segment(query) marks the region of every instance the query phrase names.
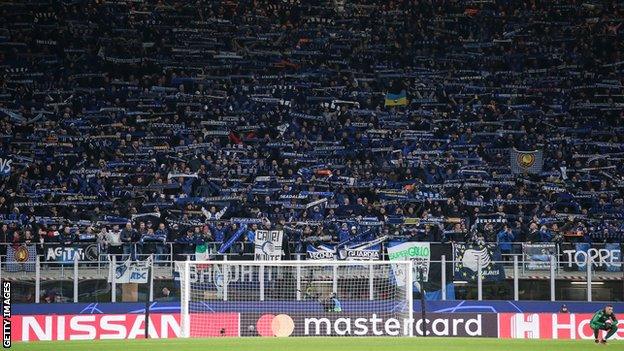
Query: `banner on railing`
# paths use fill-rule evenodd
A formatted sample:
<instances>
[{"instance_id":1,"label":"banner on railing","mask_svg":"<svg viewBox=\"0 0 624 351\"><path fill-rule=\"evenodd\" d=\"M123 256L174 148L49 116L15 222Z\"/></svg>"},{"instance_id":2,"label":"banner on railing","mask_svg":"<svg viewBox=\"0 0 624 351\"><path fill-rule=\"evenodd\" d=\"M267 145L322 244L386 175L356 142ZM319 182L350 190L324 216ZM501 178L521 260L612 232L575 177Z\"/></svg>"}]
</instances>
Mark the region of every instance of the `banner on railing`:
<instances>
[{"instance_id":1,"label":"banner on railing","mask_svg":"<svg viewBox=\"0 0 624 351\"><path fill-rule=\"evenodd\" d=\"M407 242L396 241L388 243L387 249L389 260L393 261L404 260L409 260L413 261L413 283L415 292L425 291L426 299L438 300L442 298L442 270L448 278L446 286L446 299L455 299L454 289L447 283L451 281L453 273L453 268L451 263L445 261L452 259L452 249L450 244L443 244L423 242ZM397 267L393 265L393 273L398 275L398 281L405 280L400 275L405 273L396 270ZM420 274L421 270L423 274L422 279L422 289L420 282Z\"/></svg>"},{"instance_id":2,"label":"banner on railing","mask_svg":"<svg viewBox=\"0 0 624 351\"><path fill-rule=\"evenodd\" d=\"M487 244L483 245L458 243L454 245L454 262L455 260L454 274L455 280L476 281L478 273L478 267L480 263L482 274L483 281L499 281L505 279L505 274L504 269L501 263L501 256L500 249L494 244Z\"/></svg>"},{"instance_id":3,"label":"banner on railing","mask_svg":"<svg viewBox=\"0 0 624 351\"><path fill-rule=\"evenodd\" d=\"M9 245L7 248L7 260L6 271L11 272L24 271L31 272L35 271L36 253L36 249L35 245Z\"/></svg>"},{"instance_id":4,"label":"banner on railing","mask_svg":"<svg viewBox=\"0 0 624 351\"><path fill-rule=\"evenodd\" d=\"M377 260L381 260L381 247L380 243L368 242L372 244L364 243L357 246L347 247L343 247L337 250L336 245L326 244L320 244L316 246L309 244L307 246L307 260L336 260L334 259L352 261Z\"/></svg>"},{"instance_id":5,"label":"banner on railing","mask_svg":"<svg viewBox=\"0 0 624 351\"><path fill-rule=\"evenodd\" d=\"M376 245L366 249L354 248L346 248L339 251L339 255L340 259L347 260L359 261L366 260L380 260L380 245Z\"/></svg>"},{"instance_id":6,"label":"banner on railing","mask_svg":"<svg viewBox=\"0 0 624 351\"><path fill-rule=\"evenodd\" d=\"M99 257L99 246L95 243L90 243L88 244L75 244L70 246L66 246L61 244L55 245L50 245L45 247L44 255L45 261L51 262L55 262L63 264L73 264L76 254L79 261L98 261Z\"/></svg>"},{"instance_id":7,"label":"banner on railing","mask_svg":"<svg viewBox=\"0 0 624 351\"><path fill-rule=\"evenodd\" d=\"M209 252L207 247L206 244L197 244L195 248L195 260L198 261L204 261L209 259Z\"/></svg>"},{"instance_id":8,"label":"banner on railing","mask_svg":"<svg viewBox=\"0 0 624 351\"><path fill-rule=\"evenodd\" d=\"M335 252L335 246L327 244L322 244L315 246L311 244L307 244L307 260L334 260L336 255Z\"/></svg>"},{"instance_id":9,"label":"banner on railing","mask_svg":"<svg viewBox=\"0 0 624 351\"><path fill-rule=\"evenodd\" d=\"M281 260L282 252L282 247L283 231L279 230L257 230L255 233L254 245L255 243L255 260Z\"/></svg>"},{"instance_id":10,"label":"banner on railing","mask_svg":"<svg viewBox=\"0 0 624 351\"><path fill-rule=\"evenodd\" d=\"M523 246L523 252L525 265L525 269L530 270L546 270L550 269L550 264L551 256L558 254L554 243L546 243L532 244L524 243Z\"/></svg>"},{"instance_id":11,"label":"banner on railing","mask_svg":"<svg viewBox=\"0 0 624 351\"><path fill-rule=\"evenodd\" d=\"M588 256L593 265L595 270L602 271L608 271L615 272L622 271L622 254L620 244L614 243L593 246L587 243L578 243L574 244L563 244L562 258L564 270L573 271L585 271Z\"/></svg>"},{"instance_id":12,"label":"banner on railing","mask_svg":"<svg viewBox=\"0 0 624 351\"><path fill-rule=\"evenodd\" d=\"M419 275L422 271L422 281L427 282L429 278L429 270L431 254L430 242L389 242L387 248L388 256L390 261L405 261L409 260L413 262L413 275L415 282L420 280ZM398 283L404 282L405 280L404 273L395 263L392 267Z\"/></svg>"},{"instance_id":13,"label":"banner on railing","mask_svg":"<svg viewBox=\"0 0 624 351\"><path fill-rule=\"evenodd\" d=\"M144 261L132 261L129 259L121 263L116 264L115 268L112 263L109 267L108 283L113 282L113 275L114 275L116 283L148 283L148 273L152 262L151 257Z\"/></svg>"}]
</instances>

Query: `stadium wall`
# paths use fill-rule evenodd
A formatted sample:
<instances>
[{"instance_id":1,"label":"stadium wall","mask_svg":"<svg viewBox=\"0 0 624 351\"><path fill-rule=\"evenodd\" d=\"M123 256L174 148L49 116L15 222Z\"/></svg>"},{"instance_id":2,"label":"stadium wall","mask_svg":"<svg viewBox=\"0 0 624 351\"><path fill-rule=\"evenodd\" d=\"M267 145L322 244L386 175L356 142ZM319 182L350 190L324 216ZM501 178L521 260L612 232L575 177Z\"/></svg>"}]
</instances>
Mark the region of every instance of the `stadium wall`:
<instances>
[{"instance_id":1,"label":"stadium wall","mask_svg":"<svg viewBox=\"0 0 624 351\"><path fill-rule=\"evenodd\" d=\"M538 313L557 313L563 304L567 306L569 311L573 313L592 313L605 306L605 302L552 301L523 301L489 300L480 301L474 300L455 300L451 301L426 301L426 308L427 312L446 313ZM12 311L13 315L58 314L140 314L145 313L145 303L54 303L52 304L12 304ZM318 303L297 301L235 302L211 302L213 309L222 311L226 310L236 312L293 312L302 310L311 311L321 310ZM180 313L180 303L175 301L160 302L150 304L150 313ZM624 312L624 302L611 303L616 311ZM414 312L420 312L420 301L415 300L414 305ZM349 303L346 302L345 310ZM277 305L280 310L275 310Z\"/></svg>"},{"instance_id":2,"label":"stadium wall","mask_svg":"<svg viewBox=\"0 0 624 351\"><path fill-rule=\"evenodd\" d=\"M413 323L382 314L349 313L347 308L341 313L325 313L309 306L306 302L277 304L273 300L272 306L280 306L279 311L272 312L261 303L255 302L256 310L249 304L222 304L217 308L233 308L230 312L191 314L191 326L195 318L200 318L201 325L211 329L202 329L203 336L275 336L278 332L271 329L274 313L279 313L279 318L291 319L295 327L289 335L296 336L395 336L407 328L413 328L415 336L423 335L423 329L432 336L564 339L589 339L593 337L589 324L593 312L603 307L605 303L572 302L566 303L571 313L557 313L563 302L529 301L443 301L427 303L427 322L425 328L417 313ZM89 304L21 304L13 306L12 327L13 341L119 339L143 338L145 333L144 305L136 303L93 303ZM149 334L151 338L174 338L180 336L179 302L155 302L150 307ZM624 339L624 320L622 320L615 339ZM624 303L617 303L613 305L618 312L624 310ZM228 328L216 327L224 325L224 320ZM416 304L415 309L419 310L420 306Z\"/></svg>"},{"instance_id":3,"label":"stadium wall","mask_svg":"<svg viewBox=\"0 0 624 351\"><path fill-rule=\"evenodd\" d=\"M406 335L409 327L413 328L415 336L421 336L426 329L428 336L449 337L487 337L533 339L590 339L594 337L588 324L593 314L584 313L428 313L425 325L418 317L412 322L394 318L390 314L342 313L309 313L284 314L246 313L217 313L191 314L191 326L197 318L197 325L202 325L201 334L195 335L191 328L191 336L214 337L231 336L391 336ZM11 318L13 341L120 339L134 339L145 338L145 316L141 314L98 314L16 315ZM181 336L180 313L159 313L150 315L149 338L175 338ZM271 322L276 318L289 320L293 328L285 335ZM613 338L624 339L624 321L621 321L619 330Z\"/></svg>"}]
</instances>

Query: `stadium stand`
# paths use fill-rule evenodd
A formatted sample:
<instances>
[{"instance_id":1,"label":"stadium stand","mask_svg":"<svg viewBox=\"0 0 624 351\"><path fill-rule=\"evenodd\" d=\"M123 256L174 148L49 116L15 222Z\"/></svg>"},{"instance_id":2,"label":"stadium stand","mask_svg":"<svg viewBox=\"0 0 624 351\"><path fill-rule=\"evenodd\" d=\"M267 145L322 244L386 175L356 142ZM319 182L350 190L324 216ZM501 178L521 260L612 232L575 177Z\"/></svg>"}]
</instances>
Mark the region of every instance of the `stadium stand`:
<instances>
[{"instance_id":1,"label":"stadium stand","mask_svg":"<svg viewBox=\"0 0 624 351\"><path fill-rule=\"evenodd\" d=\"M621 2L607 1L598 4L575 1L520 2L339 1L230 1L201 3L178 1L67 1L2 3L0 38L0 192L1 240L5 243L37 243L40 251L49 243L97 242L102 251L115 254L154 254L163 262L168 254L194 254L197 246L207 243L221 252L251 253L256 229L283 229L285 257L321 245L349 241L367 242L379 238L437 242L497 242L503 253L512 253L521 242L620 243L624 240L624 140L623 34Z\"/></svg>"}]
</instances>

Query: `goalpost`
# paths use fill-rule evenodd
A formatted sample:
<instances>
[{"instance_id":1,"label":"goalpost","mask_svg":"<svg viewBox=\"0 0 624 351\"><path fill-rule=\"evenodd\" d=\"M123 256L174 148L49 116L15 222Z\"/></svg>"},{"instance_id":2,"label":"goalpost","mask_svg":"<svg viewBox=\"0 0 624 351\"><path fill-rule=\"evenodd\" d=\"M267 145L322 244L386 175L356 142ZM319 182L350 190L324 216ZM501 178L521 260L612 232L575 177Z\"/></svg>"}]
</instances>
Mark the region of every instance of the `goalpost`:
<instances>
[{"instance_id":1,"label":"goalpost","mask_svg":"<svg viewBox=\"0 0 624 351\"><path fill-rule=\"evenodd\" d=\"M334 261L308 260L304 261L188 261L178 264L181 292L181 337L264 336L413 336L413 265L411 261Z\"/></svg>"}]
</instances>

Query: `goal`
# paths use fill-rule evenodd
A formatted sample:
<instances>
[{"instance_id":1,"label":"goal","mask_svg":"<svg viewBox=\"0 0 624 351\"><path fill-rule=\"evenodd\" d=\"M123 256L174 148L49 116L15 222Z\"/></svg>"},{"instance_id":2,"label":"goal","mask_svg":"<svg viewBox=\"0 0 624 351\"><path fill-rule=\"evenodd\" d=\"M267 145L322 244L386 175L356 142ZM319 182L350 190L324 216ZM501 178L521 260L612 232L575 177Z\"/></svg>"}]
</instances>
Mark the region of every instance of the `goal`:
<instances>
[{"instance_id":1,"label":"goal","mask_svg":"<svg viewBox=\"0 0 624 351\"><path fill-rule=\"evenodd\" d=\"M411 261L307 261L185 261L179 269L181 293L181 337L264 336L270 337L301 336L413 336L413 266Z\"/></svg>"}]
</instances>

